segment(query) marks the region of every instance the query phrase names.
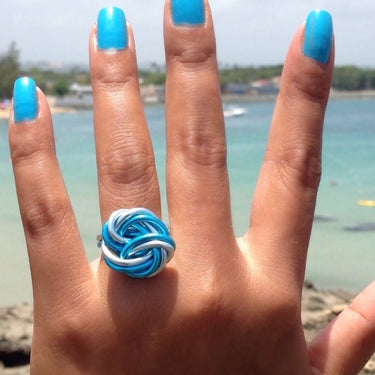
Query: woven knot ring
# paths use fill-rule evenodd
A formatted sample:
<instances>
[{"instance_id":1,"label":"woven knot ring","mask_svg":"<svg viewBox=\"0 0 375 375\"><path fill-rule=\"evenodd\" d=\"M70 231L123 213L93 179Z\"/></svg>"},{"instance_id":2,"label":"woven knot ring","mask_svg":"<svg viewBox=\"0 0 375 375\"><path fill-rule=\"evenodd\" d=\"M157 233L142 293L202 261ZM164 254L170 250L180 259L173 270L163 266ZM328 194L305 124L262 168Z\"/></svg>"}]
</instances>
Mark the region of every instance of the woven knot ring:
<instances>
[{"instance_id":1,"label":"woven knot ring","mask_svg":"<svg viewBox=\"0 0 375 375\"><path fill-rule=\"evenodd\" d=\"M156 215L151 211L144 208L135 208L131 209L121 209L112 213L108 220L103 226L101 238L98 245L101 247L104 259L108 266L116 271L124 273L133 278L146 278L154 276L159 273L172 258L175 250L175 243L169 235L168 229L164 223L158 219Z\"/></svg>"}]
</instances>

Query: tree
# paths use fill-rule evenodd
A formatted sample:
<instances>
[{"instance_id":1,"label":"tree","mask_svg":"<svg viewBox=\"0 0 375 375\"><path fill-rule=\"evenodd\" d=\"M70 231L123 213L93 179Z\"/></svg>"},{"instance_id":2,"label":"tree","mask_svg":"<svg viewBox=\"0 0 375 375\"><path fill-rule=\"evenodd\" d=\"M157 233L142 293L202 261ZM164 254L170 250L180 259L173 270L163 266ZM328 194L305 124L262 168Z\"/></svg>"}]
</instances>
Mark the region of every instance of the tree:
<instances>
[{"instance_id":1,"label":"tree","mask_svg":"<svg viewBox=\"0 0 375 375\"><path fill-rule=\"evenodd\" d=\"M69 91L69 86L66 80L59 80L54 83L53 90L54 94L60 97L62 97L66 95Z\"/></svg>"},{"instance_id":2,"label":"tree","mask_svg":"<svg viewBox=\"0 0 375 375\"><path fill-rule=\"evenodd\" d=\"M0 98L11 98L13 94L13 88L14 82L20 74L19 57L19 52L16 47L16 43L12 42L9 47L7 53L0 55Z\"/></svg>"}]
</instances>

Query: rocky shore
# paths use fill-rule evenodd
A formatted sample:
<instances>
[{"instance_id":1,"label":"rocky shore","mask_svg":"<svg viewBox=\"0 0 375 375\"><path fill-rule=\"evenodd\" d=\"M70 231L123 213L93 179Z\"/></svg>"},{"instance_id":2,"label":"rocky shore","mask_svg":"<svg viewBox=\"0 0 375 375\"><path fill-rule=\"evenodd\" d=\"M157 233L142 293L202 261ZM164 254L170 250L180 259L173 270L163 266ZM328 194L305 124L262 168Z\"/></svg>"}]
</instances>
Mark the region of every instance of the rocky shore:
<instances>
[{"instance_id":1,"label":"rocky shore","mask_svg":"<svg viewBox=\"0 0 375 375\"><path fill-rule=\"evenodd\" d=\"M24 375L29 374L29 368L28 364L29 360L31 344L33 315L32 307L26 303L22 305L0 308L0 375ZM311 282L305 282L302 304L302 320L307 341L314 337L317 332L343 311L343 310L354 297L349 293L342 291L317 290ZM367 364L360 374L375 374L375 356Z\"/></svg>"}]
</instances>

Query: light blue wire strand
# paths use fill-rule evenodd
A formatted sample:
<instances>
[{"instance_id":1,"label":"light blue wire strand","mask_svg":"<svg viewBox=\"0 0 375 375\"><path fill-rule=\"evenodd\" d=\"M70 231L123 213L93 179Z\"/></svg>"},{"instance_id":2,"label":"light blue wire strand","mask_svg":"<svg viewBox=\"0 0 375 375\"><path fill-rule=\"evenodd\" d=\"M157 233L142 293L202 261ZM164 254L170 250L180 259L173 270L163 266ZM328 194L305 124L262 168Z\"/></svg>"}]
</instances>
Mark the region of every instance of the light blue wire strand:
<instances>
[{"instance_id":1,"label":"light blue wire strand","mask_svg":"<svg viewBox=\"0 0 375 375\"><path fill-rule=\"evenodd\" d=\"M169 234L168 229L164 223L158 219L154 213L144 208L122 209L114 212L103 226L102 233L101 247L105 261L109 267L116 271L124 273L133 278L146 278L151 277L159 273L170 260L173 256L175 248L175 243Z\"/></svg>"}]
</instances>

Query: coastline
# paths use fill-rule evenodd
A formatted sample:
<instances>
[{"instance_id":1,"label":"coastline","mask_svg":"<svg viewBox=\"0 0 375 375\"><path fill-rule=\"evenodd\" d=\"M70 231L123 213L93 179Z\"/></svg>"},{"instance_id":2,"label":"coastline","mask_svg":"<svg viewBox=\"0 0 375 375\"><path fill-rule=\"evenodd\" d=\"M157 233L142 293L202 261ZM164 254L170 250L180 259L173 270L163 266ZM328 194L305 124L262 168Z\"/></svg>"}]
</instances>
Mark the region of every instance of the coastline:
<instances>
[{"instance_id":1,"label":"coastline","mask_svg":"<svg viewBox=\"0 0 375 375\"><path fill-rule=\"evenodd\" d=\"M222 94L222 100L223 104L238 103L266 102L275 101L277 97L277 94L261 95L263 94L247 94L243 95L227 94ZM361 99L375 99L375 90L351 91L343 91L331 90L329 100ZM75 112L82 110L86 110L89 108L80 108L65 106L67 107L55 106L56 98L54 97L47 97L49 102L52 115L53 114L63 114ZM2 109L0 112L0 120L9 118L9 109ZM143 105L163 105L164 103L160 102L150 103L146 101Z\"/></svg>"},{"instance_id":2,"label":"coastline","mask_svg":"<svg viewBox=\"0 0 375 375\"><path fill-rule=\"evenodd\" d=\"M223 103L231 103L264 102L275 101L277 97L277 94L270 94L268 95L256 94L234 95L230 94L223 94L222 99ZM375 99L375 90L348 91L340 91L332 89L330 93L329 100L334 100L357 99Z\"/></svg>"},{"instance_id":3,"label":"coastline","mask_svg":"<svg viewBox=\"0 0 375 375\"><path fill-rule=\"evenodd\" d=\"M54 103L56 103L56 97L52 96L47 96L47 100L49 104L50 110L52 115L57 114L63 114L70 113L78 111L77 110L76 108L68 107L64 107L58 106ZM0 120L6 120L9 118L10 110L10 106L9 108L0 110Z\"/></svg>"},{"instance_id":4,"label":"coastline","mask_svg":"<svg viewBox=\"0 0 375 375\"><path fill-rule=\"evenodd\" d=\"M24 375L29 374L29 367L28 363L30 354L32 331L33 313L31 305L27 304L22 305L0 308L0 374L7 375ZM353 298L352 294L342 290L317 290L312 282L306 281L304 285L302 300L302 312L301 317L307 343L324 327L341 313L350 303ZM375 355L374 355L358 375L371 374L375 374Z\"/></svg>"},{"instance_id":5,"label":"coastline","mask_svg":"<svg viewBox=\"0 0 375 375\"><path fill-rule=\"evenodd\" d=\"M78 111L72 108L66 108L51 106L50 109L52 114L63 114L70 113ZM0 110L0 120L8 120L10 111L11 110L8 109L4 110Z\"/></svg>"}]
</instances>

